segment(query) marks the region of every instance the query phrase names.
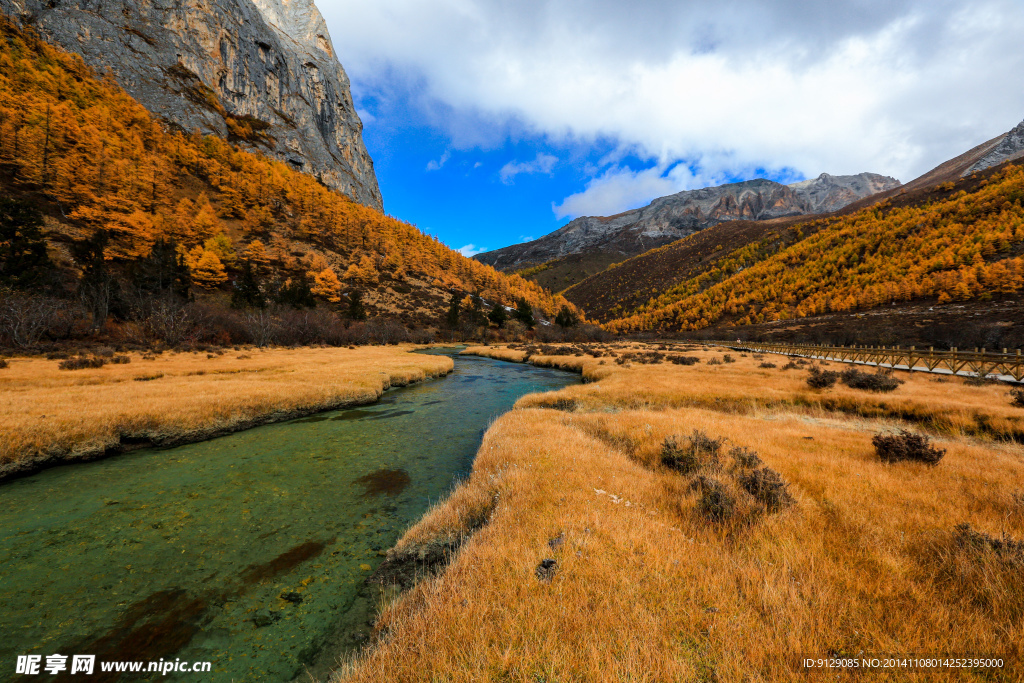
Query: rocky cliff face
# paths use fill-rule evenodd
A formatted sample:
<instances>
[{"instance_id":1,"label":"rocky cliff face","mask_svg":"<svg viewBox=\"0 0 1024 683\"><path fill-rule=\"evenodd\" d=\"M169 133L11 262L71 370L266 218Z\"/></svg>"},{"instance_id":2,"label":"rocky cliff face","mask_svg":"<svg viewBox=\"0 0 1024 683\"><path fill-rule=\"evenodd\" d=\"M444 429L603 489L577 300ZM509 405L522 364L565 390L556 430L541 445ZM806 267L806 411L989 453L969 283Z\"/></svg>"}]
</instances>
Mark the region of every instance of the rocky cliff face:
<instances>
[{"instance_id":1,"label":"rocky cliff face","mask_svg":"<svg viewBox=\"0 0 1024 683\"><path fill-rule=\"evenodd\" d=\"M0 0L0 10L39 30L45 38L78 55L99 72L111 72L123 88L156 115L185 130L213 133L291 164L359 202L382 210L382 200L370 158L362 141L362 126L353 105L348 78L336 58L324 20L311 0Z\"/></svg>"},{"instance_id":2,"label":"rocky cliff face","mask_svg":"<svg viewBox=\"0 0 1024 683\"><path fill-rule=\"evenodd\" d=\"M867 196L900 186L899 180L871 173L864 173L853 176L831 176L824 173L817 178L789 185L761 179L683 192L657 199L645 207L609 217L581 217L552 233L537 240L477 255L477 259L503 270L515 269L575 254L590 252L615 253L628 257L687 236L712 225L731 220L760 220L832 212Z\"/></svg>"}]
</instances>

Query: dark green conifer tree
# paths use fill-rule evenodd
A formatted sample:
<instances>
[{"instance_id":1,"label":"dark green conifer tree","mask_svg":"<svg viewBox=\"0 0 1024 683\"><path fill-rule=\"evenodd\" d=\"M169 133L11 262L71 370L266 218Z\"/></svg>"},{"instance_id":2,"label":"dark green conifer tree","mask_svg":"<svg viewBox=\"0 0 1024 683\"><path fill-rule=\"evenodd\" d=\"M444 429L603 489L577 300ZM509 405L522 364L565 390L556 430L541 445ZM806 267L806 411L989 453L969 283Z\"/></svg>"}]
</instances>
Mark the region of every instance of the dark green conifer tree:
<instances>
[{"instance_id":1,"label":"dark green conifer tree","mask_svg":"<svg viewBox=\"0 0 1024 683\"><path fill-rule=\"evenodd\" d=\"M352 290L349 295L349 303L347 315L351 320L363 320L368 317L362 299L362 292L359 290Z\"/></svg>"},{"instance_id":2,"label":"dark green conifer tree","mask_svg":"<svg viewBox=\"0 0 1024 683\"><path fill-rule=\"evenodd\" d=\"M556 317L555 323L561 327L566 328L577 327L580 321L578 315L571 309L567 306L563 305Z\"/></svg>"},{"instance_id":3,"label":"dark green conifer tree","mask_svg":"<svg viewBox=\"0 0 1024 683\"><path fill-rule=\"evenodd\" d=\"M316 299L312 293L311 288L311 284L306 274L304 272L296 277L291 278L289 282L280 288L275 299L276 303L289 306L296 309L309 308L315 308L317 304Z\"/></svg>"},{"instance_id":4,"label":"dark green conifer tree","mask_svg":"<svg viewBox=\"0 0 1024 683\"><path fill-rule=\"evenodd\" d=\"M448 310L446 314L445 321L446 326L450 329L458 329L461 315L461 302L458 291L452 290Z\"/></svg>"},{"instance_id":5,"label":"dark green conifer tree","mask_svg":"<svg viewBox=\"0 0 1024 683\"><path fill-rule=\"evenodd\" d=\"M53 273L52 264L47 254L45 241L41 231L43 223L42 215L38 208L29 202L6 198L0 198L0 287L8 287L16 289L26 289L38 287L48 281Z\"/></svg>"},{"instance_id":6,"label":"dark green conifer tree","mask_svg":"<svg viewBox=\"0 0 1024 683\"><path fill-rule=\"evenodd\" d=\"M529 329L533 329L536 324L536 320L533 314L532 307L525 298L520 298L517 302L516 310L513 313L513 317L521 322Z\"/></svg>"},{"instance_id":7,"label":"dark green conifer tree","mask_svg":"<svg viewBox=\"0 0 1024 683\"><path fill-rule=\"evenodd\" d=\"M179 252L175 241L161 239L154 244L148 256L133 263L128 269L132 284L141 293L158 295L169 292L182 299L189 299L191 295L191 274L183 256Z\"/></svg>"},{"instance_id":8,"label":"dark green conifer tree","mask_svg":"<svg viewBox=\"0 0 1024 683\"><path fill-rule=\"evenodd\" d=\"M72 254L83 270L79 284L78 293L84 305L91 311L93 320L92 325L94 329L100 329L104 325L116 295L117 284L105 258L105 250L109 242L109 232L99 231L91 237L72 246Z\"/></svg>"},{"instance_id":9,"label":"dark green conifer tree","mask_svg":"<svg viewBox=\"0 0 1024 683\"><path fill-rule=\"evenodd\" d=\"M256 267L247 260L243 263L240 276L235 280L234 285L231 304L233 308L249 308L264 309L267 305L267 299L260 281Z\"/></svg>"},{"instance_id":10,"label":"dark green conifer tree","mask_svg":"<svg viewBox=\"0 0 1024 683\"><path fill-rule=\"evenodd\" d=\"M494 324L499 329L503 328L508 318L508 314L504 306L504 305L496 302L492 309L487 316L490 322Z\"/></svg>"}]
</instances>

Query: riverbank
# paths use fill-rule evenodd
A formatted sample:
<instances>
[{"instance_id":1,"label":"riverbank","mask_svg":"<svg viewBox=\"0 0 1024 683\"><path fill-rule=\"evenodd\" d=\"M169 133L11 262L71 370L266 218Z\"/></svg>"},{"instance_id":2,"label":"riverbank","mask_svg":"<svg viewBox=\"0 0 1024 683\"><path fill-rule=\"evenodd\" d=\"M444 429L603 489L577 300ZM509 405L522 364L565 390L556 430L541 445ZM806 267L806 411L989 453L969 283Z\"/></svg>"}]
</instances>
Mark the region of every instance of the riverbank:
<instances>
[{"instance_id":1,"label":"riverbank","mask_svg":"<svg viewBox=\"0 0 1024 683\"><path fill-rule=\"evenodd\" d=\"M377 620L376 643L332 681L741 680L803 680L800 657L926 653L998 655L1012 668L1020 665L1024 595L1017 579L1024 547L1024 447L1007 439L1024 415L1009 404L1006 387L896 373L905 383L888 395L838 385L817 391L806 384L810 366L761 367L779 360L706 349L609 344L569 350L479 347L465 352L581 371L587 384L523 398L487 430L470 478L411 529L388 555L392 566L448 552L451 560L389 605ZM938 465L880 462L871 438L899 427L925 432L945 454ZM961 680L962 671L929 671L929 680ZM994 677L1011 681L1020 672L1015 667Z\"/></svg>"},{"instance_id":2,"label":"riverbank","mask_svg":"<svg viewBox=\"0 0 1024 683\"><path fill-rule=\"evenodd\" d=\"M412 353L414 345L378 347L340 348L283 348L205 353L126 354L130 362L107 364L99 368L60 370L59 361L36 358L8 358L9 367L0 372L0 481L59 464L93 459L145 446L170 446L199 441L237 431L322 411L375 402L386 389L451 373L453 362L447 357Z\"/></svg>"}]
</instances>

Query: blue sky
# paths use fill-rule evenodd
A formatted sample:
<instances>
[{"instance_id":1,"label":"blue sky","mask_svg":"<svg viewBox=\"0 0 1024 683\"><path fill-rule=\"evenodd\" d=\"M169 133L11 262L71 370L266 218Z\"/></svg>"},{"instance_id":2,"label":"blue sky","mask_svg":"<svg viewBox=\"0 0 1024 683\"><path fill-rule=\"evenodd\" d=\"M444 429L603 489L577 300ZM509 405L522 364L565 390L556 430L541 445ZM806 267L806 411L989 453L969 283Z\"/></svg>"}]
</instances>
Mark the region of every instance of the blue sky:
<instances>
[{"instance_id":1,"label":"blue sky","mask_svg":"<svg viewBox=\"0 0 1024 683\"><path fill-rule=\"evenodd\" d=\"M591 201L578 208L567 204L566 199L586 190L587 185L607 171L626 168L650 171L665 179L665 191L673 190L667 177L673 168L660 169L657 160L629 154L616 154L617 143L605 139L582 142L552 140L543 135L505 129L492 140L456 147L450 135L434 126L427 115L404 107L401 102L356 90L356 102L364 121L364 139L373 160L388 213L410 222L467 255L533 239L553 231L579 215L605 215L646 204L663 190L643 191L624 197L618 193L605 204ZM788 170L781 172L760 172L756 175L791 182L803 178L797 171ZM741 180L746 176L722 176L722 182Z\"/></svg>"},{"instance_id":2,"label":"blue sky","mask_svg":"<svg viewBox=\"0 0 1024 683\"><path fill-rule=\"evenodd\" d=\"M757 177L791 182L823 173L846 174L873 171L906 181L1019 123L1024 116L1024 89L1012 86L1024 71L1024 4L1018 0L861 0L839 3L802 0L649 0L643 3L602 0L317 0L331 33L336 53L349 75L388 213L413 223L454 247L497 248L550 232L578 215L610 215L674 192Z\"/></svg>"}]
</instances>

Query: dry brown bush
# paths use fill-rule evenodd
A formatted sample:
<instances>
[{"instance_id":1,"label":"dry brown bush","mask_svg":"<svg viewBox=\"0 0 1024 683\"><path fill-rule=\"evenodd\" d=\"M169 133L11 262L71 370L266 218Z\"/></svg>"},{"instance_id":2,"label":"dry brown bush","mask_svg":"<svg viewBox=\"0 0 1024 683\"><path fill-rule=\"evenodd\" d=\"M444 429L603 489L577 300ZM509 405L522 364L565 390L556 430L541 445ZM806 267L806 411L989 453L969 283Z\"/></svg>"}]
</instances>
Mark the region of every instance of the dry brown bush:
<instances>
[{"instance_id":1,"label":"dry brown bush","mask_svg":"<svg viewBox=\"0 0 1024 683\"><path fill-rule=\"evenodd\" d=\"M96 356L92 357L81 356L68 359L59 363L58 367L62 370L71 370L94 369L103 367L108 361L104 358Z\"/></svg>"},{"instance_id":2,"label":"dry brown bush","mask_svg":"<svg viewBox=\"0 0 1024 683\"><path fill-rule=\"evenodd\" d=\"M1011 399L1010 404L1014 406L1024 408L1024 387L1017 387L1011 389L1009 394Z\"/></svg>"},{"instance_id":3,"label":"dry brown bush","mask_svg":"<svg viewBox=\"0 0 1024 683\"><path fill-rule=\"evenodd\" d=\"M918 461L933 465L938 464L945 454L945 450L939 449L930 445L930 439L926 436L904 430L900 430L898 434L878 434L873 437L872 442L879 457L883 462L891 463L906 461Z\"/></svg>"},{"instance_id":4,"label":"dry brown bush","mask_svg":"<svg viewBox=\"0 0 1024 683\"><path fill-rule=\"evenodd\" d=\"M904 382L892 376L891 371L887 373L880 370L874 373L867 373L854 368L850 368L843 371L840 376L841 381L847 386L858 389L864 389L877 392L890 392L901 386Z\"/></svg>"},{"instance_id":5,"label":"dry brown bush","mask_svg":"<svg viewBox=\"0 0 1024 683\"><path fill-rule=\"evenodd\" d=\"M839 373L834 371L822 371L816 367L812 367L806 381L807 385L815 389L822 389L834 386L839 377Z\"/></svg>"},{"instance_id":6,"label":"dry brown bush","mask_svg":"<svg viewBox=\"0 0 1024 683\"><path fill-rule=\"evenodd\" d=\"M769 468L765 467L753 471L747 474L741 474L738 479L739 484L770 512L776 512L783 507L792 503L793 499L787 490L787 485L778 472Z\"/></svg>"}]
</instances>

